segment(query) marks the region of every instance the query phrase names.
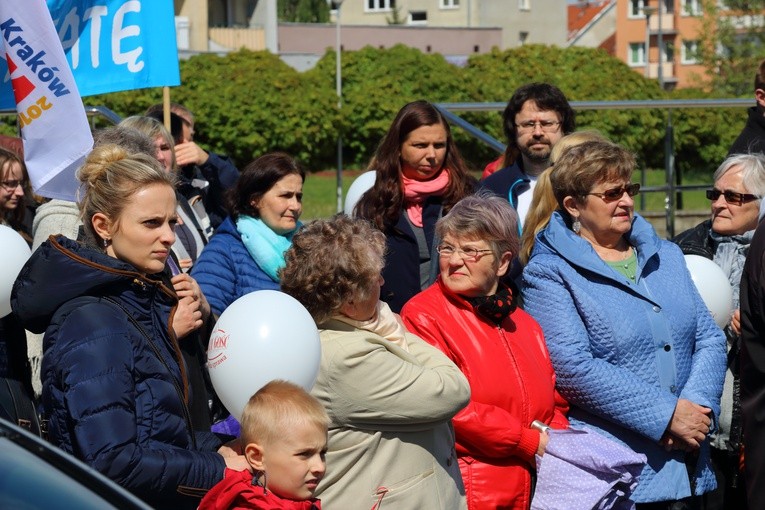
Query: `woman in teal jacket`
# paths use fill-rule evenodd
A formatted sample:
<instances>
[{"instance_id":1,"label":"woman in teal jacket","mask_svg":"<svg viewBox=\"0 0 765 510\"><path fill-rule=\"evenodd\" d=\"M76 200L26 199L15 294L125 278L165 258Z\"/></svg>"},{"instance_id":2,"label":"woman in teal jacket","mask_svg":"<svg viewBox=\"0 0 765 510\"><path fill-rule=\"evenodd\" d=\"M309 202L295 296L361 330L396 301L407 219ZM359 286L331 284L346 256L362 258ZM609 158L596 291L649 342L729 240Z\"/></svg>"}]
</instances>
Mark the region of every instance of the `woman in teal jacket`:
<instances>
[{"instance_id":1,"label":"woman in teal jacket","mask_svg":"<svg viewBox=\"0 0 765 510\"><path fill-rule=\"evenodd\" d=\"M635 160L626 150L611 142L591 141L565 150L550 174L551 187L559 206L545 229L539 234L530 260L523 273L524 297L527 311L542 325L557 378L558 389L571 405L569 417L572 428L591 428L647 456L648 460L632 498L640 508L670 508L671 503L708 492L715 488L715 479L709 463L709 434L714 428L719 407L725 368L725 339L701 299L687 271L682 253L674 244L659 239L650 224L633 212L633 198L640 186L629 183Z\"/></svg>"}]
</instances>

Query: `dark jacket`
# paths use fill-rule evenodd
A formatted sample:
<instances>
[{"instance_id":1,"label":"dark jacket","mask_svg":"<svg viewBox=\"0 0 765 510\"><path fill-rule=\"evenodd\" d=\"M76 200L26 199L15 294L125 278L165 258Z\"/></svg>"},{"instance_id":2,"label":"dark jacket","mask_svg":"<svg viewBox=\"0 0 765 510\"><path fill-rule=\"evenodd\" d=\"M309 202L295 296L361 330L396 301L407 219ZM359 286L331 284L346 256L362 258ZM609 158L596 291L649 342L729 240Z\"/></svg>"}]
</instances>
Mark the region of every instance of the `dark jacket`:
<instances>
[{"instance_id":1,"label":"dark jacket","mask_svg":"<svg viewBox=\"0 0 765 510\"><path fill-rule=\"evenodd\" d=\"M745 452L745 475L748 498L750 508L757 508L765 498L765 486L762 482L765 475L765 409L765 341L765 221L760 221L752 240L743 273L740 290L741 334L742 346L740 356L740 392L742 405Z\"/></svg>"},{"instance_id":2,"label":"dark jacket","mask_svg":"<svg viewBox=\"0 0 765 510\"><path fill-rule=\"evenodd\" d=\"M737 154L760 153L765 153L765 109L757 106L748 109L748 118L744 128L732 145L729 151L728 155Z\"/></svg>"},{"instance_id":3,"label":"dark jacket","mask_svg":"<svg viewBox=\"0 0 765 510\"><path fill-rule=\"evenodd\" d=\"M133 266L60 236L42 244L21 271L12 292L12 306L26 328L35 333L45 331L42 370L44 411L49 421L50 440L156 507L178 508L195 507L204 490L210 488L222 478L225 465L223 458L212 450L220 445L210 433L193 435L189 418L186 372L171 324L177 301L174 292L157 279L140 275Z\"/></svg>"},{"instance_id":4,"label":"dark jacket","mask_svg":"<svg viewBox=\"0 0 765 510\"><path fill-rule=\"evenodd\" d=\"M422 290L420 278L420 258L418 245L414 232L408 222L403 209L395 226L388 227L385 231L386 245L385 266L382 272L384 283L381 289L380 299L388 304L395 313L399 313L404 304L411 298ZM442 213L441 197L431 196L424 201L422 215L423 231L431 258L431 268L438 262L434 244L435 230L435 225ZM436 271L432 269L430 283L435 282Z\"/></svg>"},{"instance_id":5,"label":"dark jacket","mask_svg":"<svg viewBox=\"0 0 765 510\"><path fill-rule=\"evenodd\" d=\"M508 200L513 208L517 210L518 200L518 196L529 189L529 179L520 165L521 161L520 159L512 165L504 168L492 174L480 182L479 188L483 189L487 189L500 196Z\"/></svg>"},{"instance_id":6,"label":"dark jacket","mask_svg":"<svg viewBox=\"0 0 765 510\"><path fill-rule=\"evenodd\" d=\"M239 173L229 158L208 152L209 158L203 165L188 165L182 168L178 174L178 190L187 200L191 201L198 197L202 199L205 209L208 214L212 228L217 229L227 215L225 192L234 185L238 177Z\"/></svg>"},{"instance_id":7,"label":"dark jacket","mask_svg":"<svg viewBox=\"0 0 765 510\"><path fill-rule=\"evenodd\" d=\"M716 248L710 236L712 225L712 219L703 222L677 235L672 241L680 247L684 255L696 255L704 257L710 260L713 260Z\"/></svg>"},{"instance_id":8,"label":"dark jacket","mask_svg":"<svg viewBox=\"0 0 765 510\"><path fill-rule=\"evenodd\" d=\"M31 368L27 352L27 343L25 331L15 314L12 313L0 319L0 377L17 381L21 383L29 396L33 396Z\"/></svg>"}]
</instances>

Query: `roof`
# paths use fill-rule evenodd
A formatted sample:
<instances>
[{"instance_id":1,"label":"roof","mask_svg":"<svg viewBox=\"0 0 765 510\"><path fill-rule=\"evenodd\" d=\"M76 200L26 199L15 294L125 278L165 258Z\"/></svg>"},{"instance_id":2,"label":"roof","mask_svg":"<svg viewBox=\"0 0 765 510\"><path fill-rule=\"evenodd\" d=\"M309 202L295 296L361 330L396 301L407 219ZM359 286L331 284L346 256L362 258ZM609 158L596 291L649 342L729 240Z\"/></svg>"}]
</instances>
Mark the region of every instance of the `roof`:
<instances>
[{"instance_id":1,"label":"roof","mask_svg":"<svg viewBox=\"0 0 765 510\"><path fill-rule=\"evenodd\" d=\"M612 0L603 0L595 1L581 0L577 3L568 5L568 40L572 39L607 7L612 3Z\"/></svg>"}]
</instances>

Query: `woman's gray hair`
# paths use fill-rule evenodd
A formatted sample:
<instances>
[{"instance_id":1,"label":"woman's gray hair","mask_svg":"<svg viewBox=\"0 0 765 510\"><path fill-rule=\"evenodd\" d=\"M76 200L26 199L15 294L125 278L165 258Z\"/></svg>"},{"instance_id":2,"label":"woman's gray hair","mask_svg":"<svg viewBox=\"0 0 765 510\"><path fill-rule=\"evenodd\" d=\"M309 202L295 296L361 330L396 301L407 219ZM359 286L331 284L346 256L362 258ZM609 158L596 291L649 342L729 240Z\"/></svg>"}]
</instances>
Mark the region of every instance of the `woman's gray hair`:
<instances>
[{"instance_id":1,"label":"woman's gray hair","mask_svg":"<svg viewBox=\"0 0 765 510\"><path fill-rule=\"evenodd\" d=\"M713 178L715 183L734 167L741 167L742 181L746 192L756 195L761 199L765 194L765 155L759 154L738 154L732 155L725 159L715 172Z\"/></svg>"},{"instance_id":2,"label":"woman's gray hair","mask_svg":"<svg viewBox=\"0 0 765 510\"><path fill-rule=\"evenodd\" d=\"M467 196L454 205L448 214L441 218L436 225L436 233L441 240L447 235L462 239L485 240L490 246L497 260L501 258L502 253L511 252L513 257L517 256L520 246L520 241L517 228L518 219L516 212L507 200L492 193L487 190L482 190L475 194Z\"/></svg>"}]
</instances>

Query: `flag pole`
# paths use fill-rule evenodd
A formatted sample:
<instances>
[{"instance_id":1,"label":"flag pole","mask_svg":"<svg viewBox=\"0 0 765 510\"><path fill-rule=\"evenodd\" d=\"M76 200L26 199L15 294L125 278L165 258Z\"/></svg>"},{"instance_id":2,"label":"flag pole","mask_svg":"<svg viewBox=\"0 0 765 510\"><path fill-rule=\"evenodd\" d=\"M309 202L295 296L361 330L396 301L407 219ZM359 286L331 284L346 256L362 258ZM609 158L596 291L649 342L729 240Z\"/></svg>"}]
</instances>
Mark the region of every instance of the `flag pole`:
<instances>
[{"instance_id":1,"label":"flag pole","mask_svg":"<svg viewBox=\"0 0 765 510\"><path fill-rule=\"evenodd\" d=\"M170 90L169 86L163 86L163 115L164 125L168 132L171 132L170 107Z\"/></svg>"}]
</instances>

